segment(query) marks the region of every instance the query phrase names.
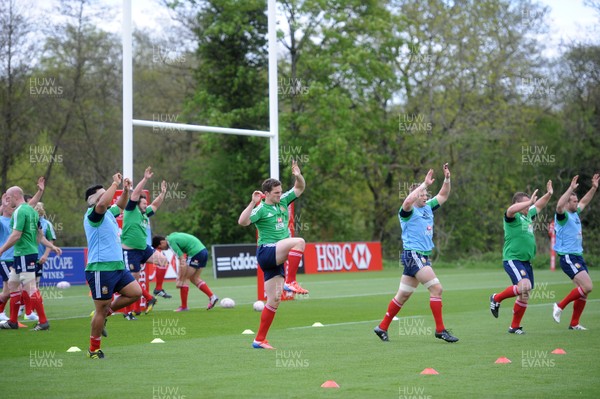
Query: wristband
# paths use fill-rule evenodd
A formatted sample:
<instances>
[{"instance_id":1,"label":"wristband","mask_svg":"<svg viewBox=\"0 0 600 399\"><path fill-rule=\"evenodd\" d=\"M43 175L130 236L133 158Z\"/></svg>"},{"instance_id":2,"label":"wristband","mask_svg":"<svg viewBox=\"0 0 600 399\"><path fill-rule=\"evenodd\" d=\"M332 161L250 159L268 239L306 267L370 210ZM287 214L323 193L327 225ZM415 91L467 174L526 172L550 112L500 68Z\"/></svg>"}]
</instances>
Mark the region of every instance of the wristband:
<instances>
[{"instance_id":1,"label":"wristband","mask_svg":"<svg viewBox=\"0 0 600 399\"><path fill-rule=\"evenodd\" d=\"M444 183L450 183L450 178L445 178L444 181Z\"/></svg>"}]
</instances>

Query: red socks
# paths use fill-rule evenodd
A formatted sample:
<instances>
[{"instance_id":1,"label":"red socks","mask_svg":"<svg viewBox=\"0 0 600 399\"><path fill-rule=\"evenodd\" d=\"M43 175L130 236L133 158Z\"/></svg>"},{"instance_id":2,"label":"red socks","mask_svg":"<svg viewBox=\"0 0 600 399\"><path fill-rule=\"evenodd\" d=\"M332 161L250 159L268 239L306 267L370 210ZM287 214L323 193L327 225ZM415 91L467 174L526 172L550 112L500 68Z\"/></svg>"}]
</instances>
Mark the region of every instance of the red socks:
<instances>
[{"instance_id":1,"label":"red socks","mask_svg":"<svg viewBox=\"0 0 600 399\"><path fill-rule=\"evenodd\" d=\"M255 340L261 342L265 340L266 336L274 318L277 309L272 307L266 304L261 314L261 319L259 329Z\"/></svg>"},{"instance_id":2,"label":"red socks","mask_svg":"<svg viewBox=\"0 0 600 399\"><path fill-rule=\"evenodd\" d=\"M94 352L100 349L101 341L101 337L98 337L90 336L90 349L89 347L90 352Z\"/></svg>"},{"instance_id":3,"label":"red socks","mask_svg":"<svg viewBox=\"0 0 600 399\"><path fill-rule=\"evenodd\" d=\"M21 298L21 291L17 291L15 292L11 292L10 295L10 320L13 324L18 322L18 313L21 303L22 303Z\"/></svg>"},{"instance_id":4,"label":"red socks","mask_svg":"<svg viewBox=\"0 0 600 399\"><path fill-rule=\"evenodd\" d=\"M571 321L570 326L575 326L579 324L579 320L582 313L585 307L587 301L586 298L579 298L574 301L573 308L573 313Z\"/></svg>"},{"instance_id":5,"label":"red socks","mask_svg":"<svg viewBox=\"0 0 600 399\"><path fill-rule=\"evenodd\" d=\"M580 287L576 287L557 305L562 309L563 309L571 302L581 298L586 298L586 296L583 291Z\"/></svg>"},{"instance_id":6,"label":"red socks","mask_svg":"<svg viewBox=\"0 0 600 399\"><path fill-rule=\"evenodd\" d=\"M288 254L288 267L286 271L286 285L296 281L296 276L299 265L301 260L302 260L303 252L299 250L291 249Z\"/></svg>"},{"instance_id":7,"label":"red socks","mask_svg":"<svg viewBox=\"0 0 600 399\"><path fill-rule=\"evenodd\" d=\"M517 299L515 302L513 309L513 319L511 324L511 328L515 329L519 327L522 319L527 308L527 303L521 302Z\"/></svg>"},{"instance_id":8,"label":"red socks","mask_svg":"<svg viewBox=\"0 0 600 399\"><path fill-rule=\"evenodd\" d=\"M519 295L519 293L517 285L513 285L508 287L500 293L496 294L495 293L494 300L496 302L501 302L504 300L508 298L514 297Z\"/></svg>"},{"instance_id":9,"label":"red socks","mask_svg":"<svg viewBox=\"0 0 600 399\"><path fill-rule=\"evenodd\" d=\"M143 296L146 300L147 301L151 300L154 297L148 292L147 288L143 287L142 288L142 294Z\"/></svg>"},{"instance_id":10,"label":"red socks","mask_svg":"<svg viewBox=\"0 0 600 399\"><path fill-rule=\"evenodd\" d=\"M432 312L435 321L436 327L436 332L439 333L445 330L442 315L442 297L436 297L430 296L430 308Z\"/></svg>"},{"instance_id":11,"label":"red socks","mask_svg":"<svg viewBox=\"0 0 600 399\"><path fill-rule=\"evenodd\" d=\"M21 292L22 296L22 304L26 305L25 306L25 314L28 315L34 310L31 303L31 299L27 291L24 290Z\"/></svg>"},{"instance_id":12,"label":"red socks","mask_svg":"<svg viewBox=\"0 0 600 399\"><path fill-rule=\"evenodd\" d=\"M43 299L38 289L30 298L32 308L36 311L39 318L39 323L42 324L47 322L47 320L43 304Z\"/></svg>"},{"instance_id":13,"label":"red socks","mask_svg":"<svg viewBox=\"0 0 600 399\"><path fill-rule=\"evenodd\" d=\"M384 318L380 324L379 323L379 328L380 328L386 331L389 329L389 326L394 317L398 314L402 307L402 305L398 303L396 299L394 297L390 302L388 306L388 308Z\"/></svg>"},{"instance_id":14,"label":"red socks","mask_svg":"<svg viewBox=\"0 0 600 399\"><path fill-rule=\"evenodd\" d=\"M4 312L5 310L6 302L1 302L0 300L0 313Z\"/></svg>"},{"instance_id":15,"label":"red socks","mask_svg":"<svg viewBox=\"0 0 600 399\"><path fill-rule=\"evenodd\" d=\"M167 270L166 266L165 268L156 266L155 270L156 274L156 285L155 290L161 290L164 288L162 287Z\"/></svg>"},{"instance_id":16,"label":"red socks","mask_svg":"<svg viewBox=\"0 0 600 399\"><path fill-rule=\"evenodd\" d=\"M187 308L188 306L187 302L189 289L189 286L185 285L180 288L181 307L183 308Z\"/></svg>"},{"instance_id":17,"label":"red socks","mask_svg":"<svg viewBox=\"0 0 600 399\"><path fill-rule=\"evenodd\" d=\"M200 281L197 286L198 290L199 289L206 295L210 298L212 297L213 293L205 282L206 281L201 280Z\"/></svg>"}]
</instances>

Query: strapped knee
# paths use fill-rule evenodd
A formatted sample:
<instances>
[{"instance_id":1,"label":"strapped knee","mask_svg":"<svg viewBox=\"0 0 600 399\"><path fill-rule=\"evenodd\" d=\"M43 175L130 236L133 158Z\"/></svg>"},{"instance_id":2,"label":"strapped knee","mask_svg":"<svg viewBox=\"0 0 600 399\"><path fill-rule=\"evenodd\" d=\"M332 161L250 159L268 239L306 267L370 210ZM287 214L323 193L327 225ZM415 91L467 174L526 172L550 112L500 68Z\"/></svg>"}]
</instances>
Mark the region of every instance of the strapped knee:
<instances>
[{"instance_id":1,"label":"strapped knee","mask_svg":"<svg viewBox=\"0 0 600 399\"><path fill-rule=\"evenodd\" d=\"M401 282L399 287L400 291L411 293L413 293L416 289L416 288L409 285Z\"/></svg>"},{"instance_id":2,"label":"strapped knee","mask_svg":"<svg viewBox=\"0 0 600 399\"><path fill-rule=\"evenodd\" d=\"M435 279L430 280L425 283L424 282L424 287L428 289L432 286L436 284L440 284L440 282L438 278L433 278Z\"/></svg>"}]
</instances>

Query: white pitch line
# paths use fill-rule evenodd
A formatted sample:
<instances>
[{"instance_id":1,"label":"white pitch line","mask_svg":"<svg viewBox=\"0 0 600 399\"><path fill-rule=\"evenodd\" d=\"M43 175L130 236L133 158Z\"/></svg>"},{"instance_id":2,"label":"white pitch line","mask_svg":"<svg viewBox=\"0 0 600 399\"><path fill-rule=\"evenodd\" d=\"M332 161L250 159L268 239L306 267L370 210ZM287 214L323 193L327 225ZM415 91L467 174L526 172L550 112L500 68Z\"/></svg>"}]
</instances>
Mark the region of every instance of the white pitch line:
<instances>
[{"instance_id":1,"label":"white pitch line","mask_svg":"<svg viewBox=\"0 0 600 399\"><path fill-rule=\"evenodd\" d=\"M322 328L323 327L328 327L343 326L360 324L373 323L381 322L382 319L375 319L377 320L372 320L358 321L338 323L327 324L323 324ZM423 318L429 315L412 315L410 316L405 316L399 318L401 319L406 319ZM303 329L316 328L311 325L310 326L292 327L286 329L288 330L296 330ZM550 306L554 303L541 303L539 304L534 304L528 306L530 307L537 307ZM600 299L592 299L587 302L596 302L600 301Z\"/></svg>"}]
</instances>

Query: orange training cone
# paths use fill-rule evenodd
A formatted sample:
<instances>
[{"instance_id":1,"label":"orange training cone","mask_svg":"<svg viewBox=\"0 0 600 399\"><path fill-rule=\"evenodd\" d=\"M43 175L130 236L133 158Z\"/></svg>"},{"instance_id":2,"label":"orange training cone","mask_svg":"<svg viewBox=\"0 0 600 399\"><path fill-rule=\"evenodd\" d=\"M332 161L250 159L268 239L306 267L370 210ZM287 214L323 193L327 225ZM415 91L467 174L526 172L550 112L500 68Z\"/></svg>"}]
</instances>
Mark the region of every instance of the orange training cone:
<instances>
[{"instance_id":1,"label":"orange training cone","mask_svg":"<svg viewBox=\"0 0 600 399\"><path fill-rule=\"evenodd\" d=\"M431 368L426 368L419 374L426 375L437 375L439 374L435 369Z\"/></svg>"},{"instance_id":2,"label":"orange training cone","mask_svg":"<svg viewBox=\"0 0 600 399\"><path fill-rule=\"evenodd\" d=\"M21 328L25 328L28 326L24 324L23 324L20 322L18 322L18 327Z\"/></svg>"},{"instance_id":3,"label":"orange training cone","mask_svg":"<svg viewBox=\"0 0 600 399\"><path fill-rule=\"evenodd\" d=\"M323 388L339 388L339 385L333 380L327 380L329 381L325 381L321 386Z\"/></svg>"},{"instance_id":4,"label":"orange training cone","mask_svg":"<svg viewBox=\"0 0 600 399\"><path fill-rule=\"evenodd\" d=\"M512 363L510 362L512 361L505 357L500 357L494 362L497 364L505 364Z\"/></svg>"},{"instance_id":5,"label":"orange training cone","mask_svg":"<svg viewBox=\"0 0 600 399\"><path fill-rule=\"evenodd\" d=\"M560 348L558 348L554 350L550 353L555 354L566 354L566 351Z\"/></svg>"}]
</instances>

